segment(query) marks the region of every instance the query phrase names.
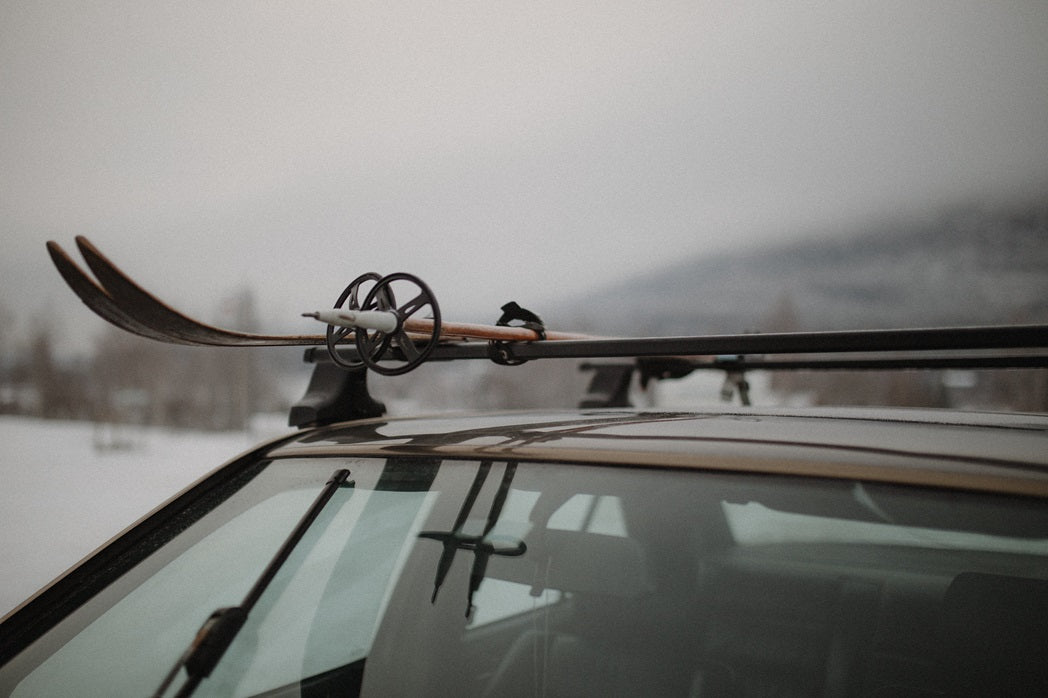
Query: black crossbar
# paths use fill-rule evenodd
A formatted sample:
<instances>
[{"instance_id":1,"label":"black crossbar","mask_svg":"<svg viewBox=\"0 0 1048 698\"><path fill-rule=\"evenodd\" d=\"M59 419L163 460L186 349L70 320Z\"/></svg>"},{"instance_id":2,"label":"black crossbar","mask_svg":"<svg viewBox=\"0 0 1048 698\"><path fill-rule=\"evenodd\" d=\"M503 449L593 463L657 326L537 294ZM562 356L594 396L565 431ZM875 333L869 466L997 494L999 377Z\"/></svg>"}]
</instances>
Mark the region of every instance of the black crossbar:
<instances>
[{"instance_id":1,"label":"black crossbar","mask_svg":"<svg viewBox=\"0 0 1048 698\"><path fill-rule=\"evenodd\" d=\"M693 368L763 368L767 369L980 368L1027 368L1048 366L1048 357L1042 353L1018 353L1014 350L1048 349L1048 324L973 327L748 334L674 337L622 338L504 343L498 346L512 361L556 358L565 359L667 357L707 357L693 362ZM487 342L468 341L438 345L429 359L442 361L492 358ZM758 357L783 354L838 355L833 358L795 357L772 360ZM326 350L311 347L307 352L307 362L327 360ZM339 348L340 356L355 361L355 347Z\"/></svg>"}]
</instances>

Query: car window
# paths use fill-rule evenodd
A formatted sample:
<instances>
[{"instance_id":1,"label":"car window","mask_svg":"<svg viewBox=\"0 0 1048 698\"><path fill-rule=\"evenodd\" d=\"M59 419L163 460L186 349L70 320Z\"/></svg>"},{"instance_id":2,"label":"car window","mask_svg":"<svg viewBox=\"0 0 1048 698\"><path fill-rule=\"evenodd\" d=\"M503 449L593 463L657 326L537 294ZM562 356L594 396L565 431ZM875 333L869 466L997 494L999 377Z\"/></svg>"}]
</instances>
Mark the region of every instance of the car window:
<instances>
[{"instance_id":1,"label":"car window","mask_svg":"<svg viewBox=\"0 0 1048 698\"><path fill-rule=\"evenodd\" d=\"M285 462L269 468L225 506L235 508L249 502L241 512L216 524L204 518L168 546L186 548L150 571L146 578L83 628L23 681L12 695L77 694L151 695L213 609L237 605L314 499L323 474L330 474L339 461L320 463ZM426 490L378 490L384 461L348 462L355 484L338 490L298 546L198 695L250 695L366 657L373 633L406 542L412 540L428 505Z\"/></svg>"},{"instance_id":2,"label":"car window","mask_svg":"<svg viewBox=\"0 0 1048 698\"><path fill-rule=\"evenodd\" d=\"M470 618L470 627L477 627L526 612L533 612L544 606L561 601L562 593L545 585L539 586L494 578L487 578L477 591L475 609ZM555 530L584 531L621 537L627 537L621 504L618 497L606 495L576 494L561 505L548 520L547 528ZM513 490L492 536L505 535L505 531L515 531L518 535L531 529L530 514L541 493Z\"/></svg>"},{"instance_id":3,"label":"car window","mask_svg":"<svg viewBox=\"0 0 1048 698\"><path fill-rule=\"evenodd\" d=\"M570 499L550 518L548 527L555 529L583 531L623 537L627 536L620 499L615 496L605 495L577 494Z\"/></svg>"},{"instance_id":4,"label":"car window","mask_svg":"<svg viewBox=\"0 0 1048 698\"><path fill-rule=\"evenodd\" d=\"M749 546L800 543L875 544L930 548L1026 553L1048 556L1048 538L1026 538L937 529L924 526L902 525L889 520L873 521L855 521L833 516L804 514L774 510L755 502L744 504L723 503L723 509L735 541L741 545Z\"/></svg>"},{"instance_id":5,"label":"car window","mask_svg":"<svg viewBox=\"0 0 1048 698\"><path fill-rule=\"evenodd\" d=\"M521 463L512 483L528 494L514 505L516 523L505 531L524 531L525 555L490 557L478 590L470 595L474 550L459 550L447 577L436 587L434 575L441 553L430 540L413 548L380 625L361 687L364 695L530 696L535 695L872 695L958 693L959 665L985 667L1003 654L1011 655L1014 680L1023 686L1047 657L1020 648L1038 646L1044 631L1019 622L1032 600L1048 593L1048 512L1035 500L796 478ZM462 502L442 495L425 527L450 528ZM859 534L880 526L906 536L907 545L894 545L890 537ZM410 671L393 659L412 656ZM480 498L472 511L484 511L487 500ZM833 532L820 538L808 532L820 529ZM1001 644L1002 639L1015 637L1019 646ZM992 629L1008 624L1011 634Z\"/></svg>"},{"instance_id":6,"label":"car window","mask_svg":"<svg viewBox=\"0 0 1048 698\"><path fill-rule=\"evenodd\" d=\"M661 695L964 694L957 684L986 687L984 672L1005 664L1014 685L1028 687L1048 661L1043 619L1048 616L1048 513L1040 500L839 481L664 469L414 458L350 459L316 457L275 460L222 505L212 509L0 670L0 690L15 695L150 695L214 609L239 602L335 468L349 468L354 485L337 490L268 587L212 675L202 681L195 695Z\"/></svg>"}]
</instances>

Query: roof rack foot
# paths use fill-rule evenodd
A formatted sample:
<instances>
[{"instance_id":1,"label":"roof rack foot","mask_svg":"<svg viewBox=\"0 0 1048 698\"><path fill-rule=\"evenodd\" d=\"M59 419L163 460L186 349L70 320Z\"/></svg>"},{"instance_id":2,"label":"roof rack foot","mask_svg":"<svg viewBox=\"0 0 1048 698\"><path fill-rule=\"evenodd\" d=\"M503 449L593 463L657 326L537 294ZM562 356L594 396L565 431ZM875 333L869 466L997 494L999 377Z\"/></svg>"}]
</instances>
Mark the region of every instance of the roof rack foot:
<instances>
[{"instance_id":1,"label":"roof rack foot","mask_svg":"<svg viewBox=\"0 0 1048 698\"><path fill-rule=\"evenodd\" d=\"M304 428L357 419L380 417L386 413L385 405L371 397L367 385L367 370L344 370L330 361L317 360L306 394L291 408L289 415L289 426Z\"/></svg>"},{"instance_id":2,"label":"roof rack foot","mask_svg":"<svg viewBox=\"0 0 1048 698\"><path fill-rule=\"evenodd\" d=\"M579 403L579 408L620 407L632 407L629 397L629 390L636 363L584 363L580 365L580 370L593 370L594 374L588 387L586 395Z\"/></svg>"}]
</instances>

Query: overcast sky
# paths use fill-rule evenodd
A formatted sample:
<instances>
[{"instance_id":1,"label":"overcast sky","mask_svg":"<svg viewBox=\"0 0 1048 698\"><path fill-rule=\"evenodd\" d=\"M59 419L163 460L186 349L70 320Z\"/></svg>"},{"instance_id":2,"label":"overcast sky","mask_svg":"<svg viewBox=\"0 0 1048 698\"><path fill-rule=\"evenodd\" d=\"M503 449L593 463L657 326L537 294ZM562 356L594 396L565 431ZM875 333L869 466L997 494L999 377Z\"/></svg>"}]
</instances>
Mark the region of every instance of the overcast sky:
<instances>
[{"instance_id":1,"label":"overcast sky","mask_svg":"<svg viewBox=\"0 0 1048 698\"><path fill-rule=\"evenodd\" d=\"M542 312L595 285L694 255L785 239L788 235L845 230L853 219L933 211L963 201L1048 197L1048 2L1041 0L854 2L446 2L411 3L261 2L76 2L0 2L0 215L4 244L0 267L0 302L25 325L30 312L56 313L60 322L100 329L50 267L43 242L86 235L157 295L212 319L219 298L242 285L254 286L270 326L295 332L314 329L298 312L330 305L346 282L365 271L410 271L430 282L448 319L494 320L502 303L513 299Z\"/></svg>"}]
</instances>

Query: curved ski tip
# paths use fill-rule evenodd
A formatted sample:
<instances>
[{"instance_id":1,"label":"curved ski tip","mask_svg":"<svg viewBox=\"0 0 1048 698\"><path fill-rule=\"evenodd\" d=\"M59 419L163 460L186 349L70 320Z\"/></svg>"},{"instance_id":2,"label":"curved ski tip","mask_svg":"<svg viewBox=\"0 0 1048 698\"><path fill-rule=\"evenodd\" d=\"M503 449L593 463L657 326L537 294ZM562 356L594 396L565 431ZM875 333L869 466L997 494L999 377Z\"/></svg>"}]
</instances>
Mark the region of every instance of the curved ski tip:
<instances>
[{"instance_id":1,"label":"curved ski tip","mask_svg":"<svg viewBox=\"0 0 1048 698\"><path fill-rule=\"evenodd\" d=\"M106 293L77 263L59 244L53 241L47 241L46 246L53 263L61 275L74 290L82 288L84 283L88 283L100 292Z\"/></svg>"},{"instance_id":2,"label":"curved ski tip","mask_svg":"<svg viewBox=\"0 0 1048 698\"><path fill-rule=\"evenodd\" d=\"M127 277L125 273L104 254L89 240L84 235L77 235L75 239L78 249L89 267L103 284L113 284L118 285L122 283L135 286L138 291L137 285Z\"/></svg>"},{"instance_id":3,"label":"curved ski tip","mask_svg":"<svg viewBox=\"0 0 1048 698\"><path fill-rule=\"evenodd\" d=\"M70 265L75 265L75 263L58 243L52 240L46 241L46 248L54 266L61 272Z\"/></svg>"},{"instance_id":4,"label":"curved ski tip","mask_svg":"<svg viewBox=\"0 0 1048 698\"><path fill-rule=\"evenodd\" d=\"M57 266L61 266L62 263L71 263L72 259L58 243L52 240L46 241L46 247L52 260Z\"/></svg>"},{"instance_id":5,"label":"curved ski tip","mask_svg":"<svg viewBox=\"0 0 1048 698\"><path fill-rule=\"evenodd\" d=\"M82 254L92 254L98 257L104 258L104 256L98 248L89 240L83 235L78 235L75 237L75 241Z\"/></svg>"}]
</instances>

